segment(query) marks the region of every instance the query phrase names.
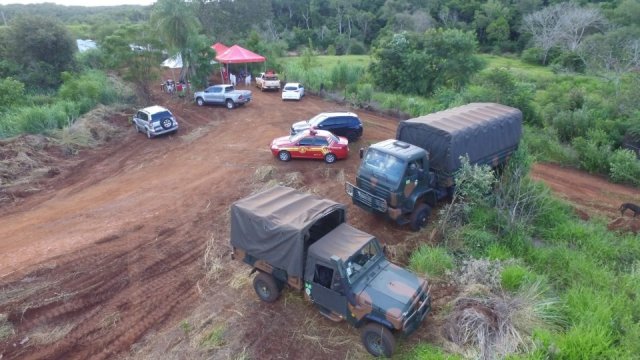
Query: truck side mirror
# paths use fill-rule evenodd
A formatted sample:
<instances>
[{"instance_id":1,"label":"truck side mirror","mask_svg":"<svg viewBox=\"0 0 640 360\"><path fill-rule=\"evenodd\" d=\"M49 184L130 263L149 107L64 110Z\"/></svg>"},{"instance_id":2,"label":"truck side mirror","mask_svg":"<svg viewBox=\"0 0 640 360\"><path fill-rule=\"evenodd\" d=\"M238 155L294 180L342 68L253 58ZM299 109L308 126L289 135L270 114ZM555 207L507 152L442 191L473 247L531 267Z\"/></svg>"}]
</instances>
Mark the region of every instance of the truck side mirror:
<instances>
[{"instance_id":1,"label":"truck side mirror","mask_svg":"<svg viewBox=\"0 0 640 360\"><path fill-rule=\"evenodd\" d=\"M364 148L360 148L359 151L359 156L361 160L364 156Z\"/></svg>"}]
</instances>

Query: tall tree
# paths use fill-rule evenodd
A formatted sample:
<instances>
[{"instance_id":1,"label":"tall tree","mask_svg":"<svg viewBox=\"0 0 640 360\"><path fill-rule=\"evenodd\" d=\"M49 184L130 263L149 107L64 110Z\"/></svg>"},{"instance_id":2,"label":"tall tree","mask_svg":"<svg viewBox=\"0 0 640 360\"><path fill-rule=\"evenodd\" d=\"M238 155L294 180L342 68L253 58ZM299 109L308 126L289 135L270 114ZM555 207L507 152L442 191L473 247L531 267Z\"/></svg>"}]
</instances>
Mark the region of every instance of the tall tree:
<instances>
[{"instance_id":1,"label":"tall tree","mask_svg":"<svg viewBox=\"0 0 640 360\"><path fill-rule=\"evenodd\" d=\"M191 71L189 68L193 61L196 53L191 50L190 46L198 36L201 26L192 6L183 0L160 0L154 5L151 16L151 23L159 36L170 52L174 54L180 53L182 57L183 66L181 78L185 77L188 78Z\"/></svg>"},{"instance_id":2,"label":"tall tree","mask_svg":"<svg viewBox=\"0 0 640 360\"><path fill-rule=\"evenodd\" d=\"M20 79L28 86L43 87L52 87L60 84L60 73L72 69L74 62L74 54L77 49L75 42L64 26L58 21L50 18L39 16L24 16L14 19L11 23L6 34L6 54L10 59L21 67Z\"/></svg>"}]
</instances>

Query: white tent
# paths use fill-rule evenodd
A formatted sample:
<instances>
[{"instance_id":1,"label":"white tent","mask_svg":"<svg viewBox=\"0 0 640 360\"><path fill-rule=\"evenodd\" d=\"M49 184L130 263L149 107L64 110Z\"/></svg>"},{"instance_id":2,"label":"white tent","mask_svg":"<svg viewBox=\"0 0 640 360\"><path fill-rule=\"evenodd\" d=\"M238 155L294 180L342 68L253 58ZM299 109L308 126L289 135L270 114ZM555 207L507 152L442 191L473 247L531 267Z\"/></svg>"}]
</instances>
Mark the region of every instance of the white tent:
<instances>
[{"instance_id":1,"label":"white tent","mask_svg":"<svg viewBox=\"0 0 640 360\"><path fill-rule=\"evenodd\" d=\"M84 52L88 50L95 49L97 48L97 45L95 41L87 39L88 40L78 39L76 40L78 49L80 53Z\"/></svg>"},{"instance_id":2,"label":"white tent","mask_svg":"<svg viewBox=\"0 0 640 360\"><path fill-rule=\"evenodd\" d=\"M161 65L164 67L167 67L173 69L177 68L181 68L183 67L182 58L180 53L178 53L178 54L163 61Z\"/></svg>"}]
</instances>

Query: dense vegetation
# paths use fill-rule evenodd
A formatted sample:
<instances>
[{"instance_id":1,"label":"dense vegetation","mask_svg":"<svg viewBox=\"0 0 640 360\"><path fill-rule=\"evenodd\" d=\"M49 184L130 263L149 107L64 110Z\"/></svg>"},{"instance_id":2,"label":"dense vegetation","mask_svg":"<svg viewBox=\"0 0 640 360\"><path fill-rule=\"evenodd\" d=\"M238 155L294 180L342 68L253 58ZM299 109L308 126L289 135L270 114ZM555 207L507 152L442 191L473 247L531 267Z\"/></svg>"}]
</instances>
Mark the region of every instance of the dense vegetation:
<instances>
[{"instance_id":1,"label":"dense vegetation","mask_svg":"<svg viewBox=\"0 0 640 360\"><path fill-rule=\"evenodd\" d=\"M533 0L434 0L246 0L196 1L162 0L150 7L127 6L108 8L63 7L50 4L0 6L4 26L0 30L0 138L26 133L39 133L66 126L97 104L131 101L131 94L115 88L116 82L106 73L116 71L145 95L159 75L161 58L180 52L186 65L181 75L199 86L207 83L213 42L237 43L268 57L267 66L280 71L286 80L303 82L307 89L357 106L396 111L399 117L416 116L475 101L495 101L522 109L526 125L524 145L499 182L483 169L466 166L459 175L460 185L453 202L443 210L435 230L444 238L440 247L423 246L414 252L409 265L433 279L465 278L465 271L480 274L486 288L465 293L463 299L451 305L451 319L467 304L501 311L494 315L506 325L497 333L477 318L475 322L452 321L446 328L450 335L460 332L474 335L451 340L472 348L479 357L550 358L634 358L639 354L640 322L639 236L611 233L600 219L586 223L576 218L567 206L551 197L545 187L531 182L526 175L533 159L569 165L609 176L614 181L640 186L640 104L637 99L640 86L640 0L562 2ZM445 358L450 355L428 344L401 353L407 358ZM77 54L73 44L75 37L96 39L99 49ZM132 51L130 44L141 45L144 50ZM287 51L297 52L298 57L284 57Z\"/></svg>"}]
</instances>

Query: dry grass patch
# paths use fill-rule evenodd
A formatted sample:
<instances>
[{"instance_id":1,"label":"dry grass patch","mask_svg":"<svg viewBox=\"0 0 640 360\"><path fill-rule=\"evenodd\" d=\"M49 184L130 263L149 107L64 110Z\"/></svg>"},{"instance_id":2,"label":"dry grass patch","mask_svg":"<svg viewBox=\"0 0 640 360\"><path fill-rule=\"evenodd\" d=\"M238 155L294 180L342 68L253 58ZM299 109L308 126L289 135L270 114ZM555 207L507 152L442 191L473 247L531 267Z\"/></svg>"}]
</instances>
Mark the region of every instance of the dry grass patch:
<instances>
[{"instance_id":1,"label":"dry grass patch","mask_svg":"<svg viewBox=\"0 0 640 360\"><path fill-rule=\"evenodd\" d=\"M213 233L207 242L207 245L205 250L204 257L205 279L208 281L217 281L223 274L225 268L223 264L223 257L225 253L221 245L217 244L213 235Z\"/></svg>"},{"instance_id":2,"label":"dry grass patch","mask_svg":"<svg viewBox=\"0 0 640 360\"><path fill-rule=\"evenodd\" d=\"M77 154L80 149L90 147L94 147L112 139L114 135L122 131L105 120L119 112L119 108L100 105L83 116L64 129L52 131L51 135L63 149L66 154L72 155Z\"/></svg>"},{"instance_id":3,"label":"dry grass patch","mask_svg":"<svg viewBox=\"0 0 640 360\"><path fill-rule=\"evenodd\" d=\"M74 325L70 323L64 325L52 327L48 327L48 326L35 329L29 336L32 341L34 345L43 345L52 344L57 342L62 339L73 329Z\"/></svg>"},{"instance_id":4,"label":"dry grass patch","mask_svg":"<svg viewBox=\"0 0 640 360\"><path fill-rule=\"evenodd\" d=\"M3 341L13 335L14 333L13 327L11 323L9 322L6 314L0 314L0 341Z\"/></svg>"},{"instance_id":5,"label":"dry grass patch","mask_svg":"<svg viewBox=\"0 0 640 360\"><path fill-rule=\"evenodd\" d=\"M328 320L317 314L305 317L303 325L294 331L293 337L298 340L320 351L328 357L337 352L344 349L345 347L351 349L349 359L364 359L370 357L362 345L359 338L359 332L344 324L337 324ZM347 327L347 330L343 329Z\"/></svg>"},{"instance_id":6,"label":"dry grass patch","mask_svg":"<svg viewBox=\"0 0 640 360\"><path fill-rule=\"evenodd\" d=\"M454 301L453 309L443 329L446 338L462 348L467 356L482 359L499 359L518 352L526 353L533 348L532 334L534 329L554 327L558 323L558 319L551 310L556 304L556 300L545 297L539 283L535 283L513 295L503 293L497 294L489 292L487 288L481 291L477 288L472 291L464 291L470 295L460 297Z\"/></svg>"}]
</instances>

